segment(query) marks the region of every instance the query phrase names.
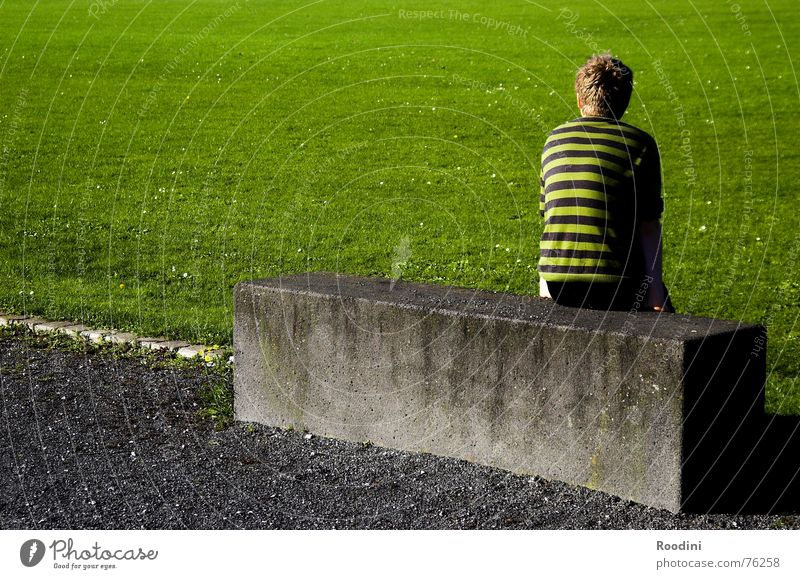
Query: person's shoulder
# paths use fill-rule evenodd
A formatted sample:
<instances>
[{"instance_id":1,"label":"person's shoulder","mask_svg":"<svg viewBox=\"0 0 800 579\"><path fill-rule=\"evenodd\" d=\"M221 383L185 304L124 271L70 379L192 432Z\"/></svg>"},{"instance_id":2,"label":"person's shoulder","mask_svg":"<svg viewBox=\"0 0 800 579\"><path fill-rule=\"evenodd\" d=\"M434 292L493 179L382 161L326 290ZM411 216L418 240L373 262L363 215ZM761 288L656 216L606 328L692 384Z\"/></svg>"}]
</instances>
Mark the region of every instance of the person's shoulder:
<instances>
[{"instance_id":1,"label":"person's shoulder","mask_svg":"<svg viewBox=\"0 0 800 579\"><path fill-rule=\"evenodd\" d=\"M652 135L646 131L634 125L620 121L616 121L619 125L628 131L636 136L638 140L642 141L643 143L655 145L656 141Z\"/></svg>"},{"instance_id":2,"label":"person's shoulder","mask_svg":"<svg viewBox=\"0 0 800 579\"><path fill-rule=\"evenodd\" d=\"M598 134L609 133L627 137L632 137L646 147L655 146L657 141L647 132L637 126L615 119L607 117L592 117L578 117L562 123L553 129L547 136L548 142L561 137L566 133L584 132L593 135Z\"/></svg>"},{"instance_id":3,"label":"person's shoulder","mask_svg":"<svg viewBox=\"0 0 800 579\"><path fill-rule=\"evenodd\" d=\"M574 119L564 122L557 126L549 132L547 136L547 140L551 140L558 137L560 135L567 132L573 131L581 127L580 118Z\"/></svg>"},{"instance_id":4,"label":"person's shoulder","mask_svg":"<svg viewBox=\"0 0 800 579\"><path fill-rule=\"evenodd\" d=\"M561 132L576 127L580 125L581 118L576 118L563 122L552 130L550 134Z\"/></svg>"}]
</instances>

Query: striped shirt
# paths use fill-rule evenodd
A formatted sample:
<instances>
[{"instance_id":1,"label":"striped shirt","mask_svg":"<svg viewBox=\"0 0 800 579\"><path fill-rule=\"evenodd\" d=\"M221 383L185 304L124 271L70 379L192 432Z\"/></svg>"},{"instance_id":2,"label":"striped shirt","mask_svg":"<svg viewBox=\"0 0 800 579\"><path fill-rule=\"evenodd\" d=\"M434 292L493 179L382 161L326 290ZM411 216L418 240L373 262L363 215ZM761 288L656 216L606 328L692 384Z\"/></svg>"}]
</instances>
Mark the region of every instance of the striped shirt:
<instances>
[{"instance_id":1,"label":"striped shirt","mask_svg":"<svg viewBox=\"0 0 800 579\"><path fill-rule=\"evenodd\" d=\"M545 281L617 282L624 278L640 278L644 271L644 260L636 233L639 222L659 219L662 212L660 159L656 143L649 134L633 126L604 117L582 117L558 126L547 137L542 154L540 212L545 217L545 225L540 244L539 274Z\"/></svg>"}]
</instances>

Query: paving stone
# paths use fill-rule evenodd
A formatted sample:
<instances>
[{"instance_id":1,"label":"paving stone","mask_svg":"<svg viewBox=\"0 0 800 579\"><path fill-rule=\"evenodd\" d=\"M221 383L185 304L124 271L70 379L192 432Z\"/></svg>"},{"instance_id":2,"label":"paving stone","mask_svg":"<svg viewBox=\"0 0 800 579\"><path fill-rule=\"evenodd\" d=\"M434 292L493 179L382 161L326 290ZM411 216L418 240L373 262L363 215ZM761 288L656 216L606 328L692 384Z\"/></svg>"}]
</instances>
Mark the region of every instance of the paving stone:
<instances>
[{"instance_id":1,"label":"paving stone","mask_svg":"<svg viewBox=\"0 0 800 579\"><path fill-rule=\"evenodd\" d=\"M38 332L52 332L57 330L60 328L71 324L71 322L63 321L45 321L45 322L34 325L33 329Z\"/></svg>"},{"instance_id":2,"label":"paving stone","mask_svg":"<svg viewBox=\"0 0 800 579\"><path fill-rule=\"evenodd\" d=\"M21 321L20 324L28 327L29 329L34 330L37 325L47 323L48 321L44 319L36 317L30 317Z\"/></svg>"},{"instance_id":3,"label":"paving stone","mask_svg":"<svg viewBox=\"0 0 800 579\"><path fill-rule=\"evenodd\" d=\"M134 343L136 339L136 335L132 333L124 332L114 332L104 337L105 341L117 344L128 343Z\"/></svg>"},{"instance_id":4,"label":"paving stone","mask_svg":"<svg viewBox=\"0 0 800 579\"><path fill-rule=\"evenodd\" d=\"M188 342L173 340L170 340L151 344L149 347L156 350L165 350L176 351L182 348L189 346Z\"/></svg>"},{"instance_id":5,"label":"paving stone","mask_svg":"<svg viewBox=\"0 0 800 579\"><path fill-rule=\"evenodd\" d=\"M58 329L59 332L75 338L80 337L81 332L91 329L81 324L71 323L73 324L66 325L59 328Z\"/></svg>"},{"instance_id":6,"label":"paving stone","mask_svg":"<svg viewBox=\"0 0 800 579\"><path fill-rule=\"evenodd\" d=\"M172 340L162 337L138 337L134 334L129 332L119 332L114 330L94 329L78 323L69 321L50 321L40 318L22 315L9 314L0 312L0 326L8 326L14 324L23 324L38 332L51 332L56 331L74 337L81 337L95 343L108 342L118 344L126 343L135 344L141 347L156 350L167 350L177 353L180 357L191 358L200 356L207 360L223 360L227 355L226 350L219 348L212 349L202 344L192 345L184 341Z\"/></svg>"},{"instance_id":7,"label":"paving stone","mask_svg":"<svg viewBox=\"0 0 800 579\"><path fill-rule=\"evenodd\" d=\"M92 342L102 343L107 335L111 334L113 332L110 330L105 330L89 329L79 333L81 336Z\"/></svg>"},{"instance_id":8,"label":"paving stone","mask_svg":"<svg viewBox=\"0 0 800 579\"><path fill-rule=\"evenodd\" d=\"M158 349L157 345L168 341L167 338L161 337L141 337L137 339L137 343L140 347L144 348L153 349Z\"/></svg>"},{"instance_id":9,"label":"paving stone","mask_svg":"<svg viewBox=\"0 0 800 579\"><path fill-rule=\"evenodd\" d=\"M226 349L217 347L211 348L202 344L190 344L184 341L170 340L164 337L138 337L132 333L113 330L97 329L90 328L82 324L70 321L49 321L41 318L0 312L0 326L9 326L13 324L25 325L35 331L40 332L58 332L76 338L80 337L95 343L108 342L118 344L127 343L154 350L167 350L185 358L194 358L199 356L207 361L227 361L232 364L233 358Z\"/></svg>"},{"instance_id":10,"label":"paving stone","mask_svg":"<svg viewBox=\"0 0 800 579\"><path fill-rule=\"evenodd\" d=\"M30 316L22 315L8 314L0 315L0 326L8 326L21 323L25 320L30 318Z\"/></svg>"},{"instance_id":11,"label":"paving stone","mask_svg":"<svg viewBox=\"0 0 800 579\"><path fill-rule=\"evenodd\" d=\"M187 358L192 358L202 354L206 347L202 345L188 345L177 350L177 355Z\"/></svg>"}]
</instances>

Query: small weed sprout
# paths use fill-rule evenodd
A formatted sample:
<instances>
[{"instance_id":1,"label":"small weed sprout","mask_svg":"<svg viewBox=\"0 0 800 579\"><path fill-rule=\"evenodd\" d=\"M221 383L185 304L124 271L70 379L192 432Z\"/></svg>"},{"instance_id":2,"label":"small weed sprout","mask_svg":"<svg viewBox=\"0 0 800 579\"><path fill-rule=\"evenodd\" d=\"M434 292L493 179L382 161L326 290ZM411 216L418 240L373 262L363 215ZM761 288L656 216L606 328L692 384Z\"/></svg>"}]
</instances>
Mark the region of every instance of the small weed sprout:
<instances>
[{"instance_id":1,"label":"small weed sprout","mask_svg":"<svg viewBox=\"0 0 800 579\"><path fill-rule=\"evenodd\" d=\"M233 405L233 393L228 384L223 381L213 381L202 386L198 393L201 402L201 406L198 412L200 417L204 419L210 419L213 423L216 430L222 430L228 427L233 421L234 416Z\"/></svg>"}]
</instances>

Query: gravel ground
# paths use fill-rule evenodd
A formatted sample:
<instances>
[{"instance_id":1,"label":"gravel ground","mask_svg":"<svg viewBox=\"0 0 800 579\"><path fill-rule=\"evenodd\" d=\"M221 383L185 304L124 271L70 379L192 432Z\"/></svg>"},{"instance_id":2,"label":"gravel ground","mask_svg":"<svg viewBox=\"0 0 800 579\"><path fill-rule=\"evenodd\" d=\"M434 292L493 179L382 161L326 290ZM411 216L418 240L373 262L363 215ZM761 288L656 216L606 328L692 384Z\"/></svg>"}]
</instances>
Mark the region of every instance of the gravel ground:
<instances>
[{"instance_id":1,"label":"gravel ground","mask_svg":"<svg viewBox=\"0 0 800 579\"><path fill-rule=\"evenodd\" d=\"M238 422L220 431L198 413L203 404L198 392L207 385L221 382L230 389L230 373L154 357L133 356L116 349L87 346L53 338L6 332L0 333L0 527L5 528L69 529L354 528L450 529L491 528L538 529L639 529L800 528L799 516L674 515L597 492L432 455L408 453Z\"/></svg>"}]
</instances>

